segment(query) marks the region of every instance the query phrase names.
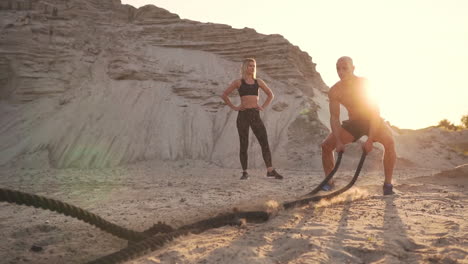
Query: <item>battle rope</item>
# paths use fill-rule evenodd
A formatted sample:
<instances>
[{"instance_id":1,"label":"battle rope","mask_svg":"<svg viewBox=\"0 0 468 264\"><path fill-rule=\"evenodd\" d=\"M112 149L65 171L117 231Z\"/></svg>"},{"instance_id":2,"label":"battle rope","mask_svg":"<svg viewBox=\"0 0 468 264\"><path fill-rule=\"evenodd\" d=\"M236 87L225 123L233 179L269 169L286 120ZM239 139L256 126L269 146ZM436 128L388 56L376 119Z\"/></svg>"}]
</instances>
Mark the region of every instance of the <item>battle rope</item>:
<instances>
[{"instance_id":1,"label":"battle rope","mask_svg":"<svg viewBox=\"0 0 468 264\"><path fill-rule=\"evenodd\" d=\"M129 246L123 249L113 253L92 261L86 263L88 264L111 264L120 263L134 259L163 247L165 243L171 241L177 237L189 234L191 232L188 230L177 230L172 232L159 234L156 235L134 244L130 244ZM194 231L196 230L191 230L192 233L198 233Z\"/></svg>"},{"instance_id":2,"label":"battle rope","mask_svg":"<svg viewBox=\"0 0 468 264\"><path fill-rule=\"evenodd\" d=\"M143 232L137 232L113 224L94 214L69 204L57 200L51 199L45 197L7 189L0 188L0 201L35 207L57 212L76 218L95 226L107 232L116 236L130 241L129 246L112 254L102 257L89 263L96 264L119 263L130 260L147 253L149 248L152 251L162 247L165 243L177 237L191 233L197 234L212 228L216 228L227 225L241 225L241 219L245 219L248 222L266 222L269 218L269 214L263 211L237 212L221 215L191 224L183 226L175 230L170 226L160 222ZM353 186L357 179L361 170L367 153L363 152L362 156L353 178L350 183L343 188L337 191L327 195L310 197L294 201L282 203L285 209L307 204L312 201L331 198L344 192ZM330 174L313 190L306 195L307 197L316 193L331 179L338 169L342 158L342 152L340 152L334 168Z\"/></svg>"},{"instance_id":3,"label":"battle rope","mask_svg":"<svg viewBox=\"0 0 468 264\"><path fill-rule=\"evenodd\" d=\"M342 159L343 153L342 151L338 153L338 157L334 167L332 171L327 176L316 188L307 194L308 196L313 195L320 191L323 186L328 183L328 182L334 175L337 171L340 165Z\"/></svg>"},{"instance_id":4,"label":"battle rope","mask_svg":"<svg viewBox=\"0 0 468 264\"><path fill-rule=\"evenodd\" d=\"M108 264L121 263L138 257L160 248L167 242L171 241L175 238L191 233L192 234L199 234L209 229L222 227L228 225L240 225L240 220L244 219L248 222L266 222L269 218L269 214L261 211L251 211L249 212L238 212L225 214L191 224L183 226L174 231L167 233L162 233L148 238L142 241L132 244L121 250L87 263L88 264Z\"/></svg>"},{"instance_id":5,"label":"battle rope","mask_svg":"<svg viewBox=\"0 0 468 264\"><path fill-rule=\"evenodd\" d=\"M310 197L289 202L287 202L283 203L283 208L288 209L294 207L308 204L310 202L314 201L318 201L322 199L329 199L338 195L346 191L352 187L356 181L359 175L364 163L366 156L365 150L364 152L363 150L358 166L352 179L346 186L332 193L326 195L318 196L314 196ZM332 173L326 177L326 178L319 186L331 179L333 171ZM339 165L339 161L341 160L341 154L338 158L338 159L337 163L335 167L336 169ZM311 192L312 194L315 190L315 189ZM336 172L335 168L334 170Z\"/></svg>"},{"instance_id":6,"label":"battle rope","mask_svg":"<svg viewBox=\"0 0 468 264\"><path fill-rule=\"evenodd\" d=\"M106 232L134 243L129 243L128 247L110 255L98 259L89 263L120 263L142 255L149 249L154 250L163 246L167 242L177 237L191 233L197 234L212 228L216 228L227 225L240 225L243 218L248 222L266 222L269 218L269 213L261 211L251 211L247 212L237 211L233 213L225 214L180 227L176 230L166 224L159 222L143 232L137 232L113 224L94 214L72 205L56 200L37 195L26 193L19 191L0 188L0 201L35 207L57 212L78 219L95 226Z\"/></svg>"},{"instance_id":7,"label":"battle rope","mask_svg":"<svg viewBox=\"0 0 468 264\"><path fill-rule=\"evenodd\" d=\"M134 244L128 246L128 247L116 252L87 263L88 264L109 264L120 263L134 259L162 247L165 243L171 241L175 238L191 233L198 234L212 228L216 228L227 225L239 225L240 219L244 218L248 222L264 222L268 220L270 214L260 211L258 212L241 212L223 215L216 217L204 220L188 225L182 227L172 232L156 235ZM290 202L283 203L283 207L287 209L306 204L313 201L318 201L322 199L329 199L344 192L353 186L359 175L365 161L366 153L363 152L354 176L348 185L341 189L330 194L321 196L315 196ZM340 152L333 170L314 190L306 195L316 194L334 175L338 169L344 152Z\"/></svg>"},{"instance_id":8,"label":"battle rope","mask_svg":"<svg viewBox=\"0 0 468 264\"><path fill-rule=\"evenodd\" d=\"M119 226L115 224L111 223L96 215L80 208L57 200L51 199L41 196L8 189L0 188L0 201L35 207L57 212L69 216L73 217L95 226L111 234L124 239L132 241L138 241L143 239L147 236L142 233L133 231Z\"/></svg>"}]
</instances>

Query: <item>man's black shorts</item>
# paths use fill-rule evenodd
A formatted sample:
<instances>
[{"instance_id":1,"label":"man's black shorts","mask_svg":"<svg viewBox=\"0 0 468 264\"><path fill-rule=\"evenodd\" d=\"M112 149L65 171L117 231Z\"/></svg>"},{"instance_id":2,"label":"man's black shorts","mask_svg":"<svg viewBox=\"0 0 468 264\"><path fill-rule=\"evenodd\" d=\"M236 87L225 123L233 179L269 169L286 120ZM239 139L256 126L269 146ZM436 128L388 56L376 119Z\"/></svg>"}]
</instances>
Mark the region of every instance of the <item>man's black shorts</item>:
<instances>
[{"instance_id":1,"label":"man's black shorts","mask_svg":"<svg viewBox=\"0 0 468 264\"><path fill-rule=\"evenodd\" d=\"M342 122L342 127L354 137L354 141L356 141L363 136L369 134L370 122L369 120L346 120Z\"/></svg>"}]
</instances>

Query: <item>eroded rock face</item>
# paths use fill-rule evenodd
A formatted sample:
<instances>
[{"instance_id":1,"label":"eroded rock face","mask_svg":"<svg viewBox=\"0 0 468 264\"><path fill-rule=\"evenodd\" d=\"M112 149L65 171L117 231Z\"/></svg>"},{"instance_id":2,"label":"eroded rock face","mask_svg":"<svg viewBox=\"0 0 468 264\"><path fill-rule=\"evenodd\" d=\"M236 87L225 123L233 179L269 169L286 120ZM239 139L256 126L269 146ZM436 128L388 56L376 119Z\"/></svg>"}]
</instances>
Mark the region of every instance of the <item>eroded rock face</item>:
<instances>
[{"instance_id":1,"label":"eroded rock face","mask_svg":"<svg viewBox=\"0 0 468 264\"><path fill-rule=\"evenodd\" d=\"M261 35L250 29L234 29L229 26L185 20L161 8L147 6L137 9L116 1L107 0L13 1L1 5L0 91L2 116L0 145L1 151L0 165L14 162L34 153L45 153L51 165L57 167L92 167L111 166L150 159L203 159L227 166L238 166L238 138L235 124L236 114L225 107L220 97L224 89L239 75L240 61L245 57L255 57L258 62L258 76L266 81L277 96L271 108L263 114L276 163L288 165L288 155L293 147L288 140L289 128L301 110L320 107L309 97L328 91L310 57L279 35ZM262 166L260 149L252 135L250 166ZM318 120L314 127L322 133L327 129ZM232 101L239 103L239 97L232 94ZM310 148L317 149L316 143Z\"/></svg>"},{"instance_id":2,"label":"eroded rock face","mask_svg":"<svg viewBox=\"0 0 468 264\"><path fill-rule=\"evenodd\" d=\"M239 167L238 154L238 138L235 122L237 114L224 105L220 97L221 93L234 79L239 78L240 61L247 56L257 58L258 77L266 81L276 96L271 106L262 115L267 128L275 165L279 167L321 167L319 143L326 137L329 117L326 96L328 89L317 72L310 56L279 35L262 35L249 28L234 29L226 25L189 21L156 6L147 6L137 9L114 0L8 0L0 3L0 165L17 164L36 156L55 167L95 167L112 166L153 159L169 160L186 159L200 159L231 167ZM249 152L249 166L264 167L259 146L252 134ZM239 103L238 94L231 97L234 103Z\"/></svg>"}]
</instances>

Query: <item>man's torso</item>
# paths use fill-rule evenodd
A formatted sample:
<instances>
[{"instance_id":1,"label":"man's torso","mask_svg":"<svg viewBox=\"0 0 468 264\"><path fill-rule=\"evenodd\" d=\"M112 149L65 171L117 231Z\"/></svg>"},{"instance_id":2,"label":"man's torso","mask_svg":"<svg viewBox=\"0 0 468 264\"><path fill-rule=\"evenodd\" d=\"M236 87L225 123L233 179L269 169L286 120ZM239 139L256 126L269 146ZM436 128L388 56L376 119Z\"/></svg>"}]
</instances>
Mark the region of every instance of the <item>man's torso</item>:
<instances>
[{"instance_id":1,"label":"man's torso","mask_svg":"<svg viewBox=\"0 0 468 264\"><path fill-rule=\"evenodd\" d=\"M373 102L370 100L367 89L367 81L363 78L359 77L355 77L348 80L341 80L336 84L332 88L329 93L330 100L335 100L342 105L347 109L350 120L369 120L373 112L378 110Z\"/></svg>"}]
</instances>

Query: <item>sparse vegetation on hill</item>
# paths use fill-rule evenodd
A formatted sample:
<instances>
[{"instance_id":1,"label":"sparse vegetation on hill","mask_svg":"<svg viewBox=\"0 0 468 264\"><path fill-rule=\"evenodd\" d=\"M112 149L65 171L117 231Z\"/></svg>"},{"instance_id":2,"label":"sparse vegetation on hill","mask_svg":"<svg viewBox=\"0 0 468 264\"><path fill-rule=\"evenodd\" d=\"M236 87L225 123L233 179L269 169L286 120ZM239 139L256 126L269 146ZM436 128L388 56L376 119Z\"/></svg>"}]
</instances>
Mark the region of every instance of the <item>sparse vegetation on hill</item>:
<instances>
[{"instance_id":1,"label":"sparse vegetation on hill","mask_svg":"<svg viewBox=\"0 0 468 264\"><path fill-rule=\"evenodd\" d=\"M463 116L462 115L461 121L462 125L466 128L468 128L468 114Z\"/></svg>"},{"instance_id":2,"label":"sparse vegetation on hill","mask_svg":"<svg viewBox=\"0 0 468 264\"><path fill-rule=\"evenodd\" d=\"M437 127L445 128L445 129L453 131L457 131L465 129L468 129L468 114L461 117L461 125L456 125L452 123L446 119L441 120L438 125Z\"/></svg>"}]
</instances>

